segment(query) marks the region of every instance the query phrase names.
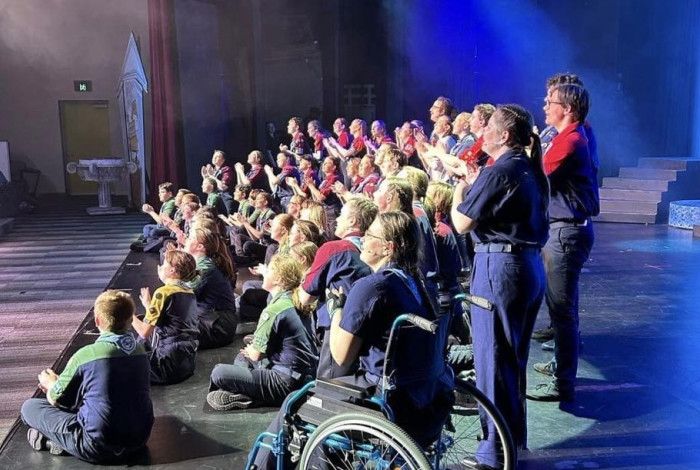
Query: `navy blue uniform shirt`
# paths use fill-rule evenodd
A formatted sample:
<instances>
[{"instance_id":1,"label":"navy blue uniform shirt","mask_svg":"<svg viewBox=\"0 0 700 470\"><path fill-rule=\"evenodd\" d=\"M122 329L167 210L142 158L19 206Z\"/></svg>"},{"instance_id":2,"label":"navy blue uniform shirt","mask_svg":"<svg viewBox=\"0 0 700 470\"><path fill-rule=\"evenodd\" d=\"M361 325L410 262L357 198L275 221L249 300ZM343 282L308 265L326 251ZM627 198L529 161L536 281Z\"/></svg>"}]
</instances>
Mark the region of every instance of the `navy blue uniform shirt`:
<instances>
[{"instance_id":1,"label":"navy blue uniform shirt","mask_svg":"<svg viewBox=\"0 0 700 470\"><path fill-rule=\"evenodd\" d=\"M344 293L348 293L353 285L357 280L370 274L371 270L360 258L360 252L357 244L353 240L358 237L346 237L345 239L327 242L320 247L315 257L312 265L302 284L304 291L313 296L318 297L319 305L317 312L317 328L330 328L331 323L326 304L325 292L327 288L337 289L342 288Z\"/></svg>"},{"instance_id":2,"label":"navy blue uniform shirt","mask_svg":"<svg viewBox=\"0 0 700 470\"><path fill-rule=\"evenodd\" d=\"M530 245L543 246L548 236L548 224L547 213L544 207L546 194L542 194L536 182L529 159L525 154L514 151L507 151L492 166L483 168L463 202L457 208L459 212L476 221L478 225L471 234L475 243L501 243L519 245Z\"/></svg>"}]
</instances>

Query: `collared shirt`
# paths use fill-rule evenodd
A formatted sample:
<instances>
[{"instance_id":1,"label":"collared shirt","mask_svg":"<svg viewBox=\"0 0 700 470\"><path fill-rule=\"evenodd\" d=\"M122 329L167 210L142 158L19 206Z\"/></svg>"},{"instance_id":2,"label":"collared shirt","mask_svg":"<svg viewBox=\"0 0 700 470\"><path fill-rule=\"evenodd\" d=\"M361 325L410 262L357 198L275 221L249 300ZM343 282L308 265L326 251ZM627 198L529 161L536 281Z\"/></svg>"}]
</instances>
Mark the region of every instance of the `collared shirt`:
<instances>
[{"instance_id":1,"label":"collared shirt","mask_svg":"<svg viewBox=\"0 0 700 470\"><path fill-rule=\"evenodd\" d=\"M159 213L161 215L166 215L172 219L177 209L174 198L170 198L162 204Z\"/></svg>"},{"instance_id":2,"label":"collared shirt","mask_svg":"<svg viewBox=\"0 0 700 470\"><path fill-rule=\"evenodd\" d=\"M309 193L308 189L308 185L309 181L313 182L314 184L318 184L318 173L314 168L309 168L302 172L302 176L301 180L300 189L308 195Z\"/></svg>"},{"instance_id":3,"label":"collared shirt","mask_svg":"<svg viewBox=\"0 0 700 470\"><path fill-rule=\"evenodd\" d=\"M552 139L551 145L543 157L544 170L549 179L551 196L549 214L551 221L570 221L581 222L592 216L597 215L599 211L599 197L597 181L597 171L589 150L589 144L583 127L577 122L568 126Z\"/></svg>"},{"instance_id":4,"label":"collared shirt","mask_svg":"<svg viewBox=\"0 0 700 470\"><path fill-rule=\"evenodd\" d=\"M187 287L193 290L197 300L198 309L200 313L204 311L225 311L236 312L235 298L231 282L221 270L219 269L211 258L205 256L196 259L196 266L198 274L195 279L183 284Z\"/></svg>"},{"instance_id":5,"label":"collared shirt","mask_svg":"<svg viewBox=\"0 0 700 470\"><path fill-rule=\"evenodd\" d=\"M298 155L304 155L310 153L305 137L303 133L299 131L293 134L289 147L290 151Z\"/></svg>"},{"instance_id":6,"label":"collared shirt","mask_svg":"<svg viewBox=\"0 0 700 470\"><path fill-rule=\"evenodd\" d=\"M341 240L330 241L323 244L316 253L314 260L302 284L302 288L309 294L319 298L319 305L317 311L317 328L330 328L331 323L326 304L326 289L330 288L337 289L342 288L346 295L354 283L359 279L370 274L371 270L360 258L360 251L358 247L350 238L359 234L351 234Z\"/></svg>"},{"instance_id":7,"label":"collared shirt","mask_svg":"<svg viewBox=\"0 0 700 470\"><path fill-rule=\"evenodd\" d=\"M458 158L466 163L474 171L478 170L479 167L493 165L494 160L483 151L482 148L484 140L482 134L470 148L458 156Z\"/></svg>"},{"instance_id":8,"label":"collared shirt","mask_svg":"<svg viewBox=\"0 0 700 470\"><path fill-rule=\"evenodd\" d=\"M477 222L476 228L472 231L471 236L475 243L500 243L522 245L543 246L548 236L547 210L545 206L547 195L543 194L534 177L529 159L525 154L509 151L496 160L493 166L483 168L464 200L456 210Z\"/></svg>"},{"instance_id":9,"label":"collared shirt","mask_svg":"<svg viewBox=\"0 0 700 470\"><path fill-rule=\"evenodd\" d=\"M161 286L154 292L143 322L155 327L151 340L151 344L154 349L175 343L187 342L193 344L195 351L198 343L197 308L196 298L193 291L181 283Z\"/></svg>"},{"instance_id":10,"label":"collared shirt","mask_svg":"<svg viewBox=\"0 0 700 470\"><path fill-rule=\"evenodd\" d=\"M341 201L333 190L333 186L336 181L342 181L342 175L338 173L332 173L326 175L323 181L319 184L318 189L321 194L325 196L325 200L323 202L324 205L329 206L333 206L338 207L342 205Z\"/></svg>"},{"instance_id":11,"label":"collared shirt","mask_svg":"<svg viewBox=\"0 0 700 470\"><path fill-rule=\"evenodd\" d=\"M454 146L450 149L449 153L454 156L464 154L476 143L476 138L473 134L469 133L463 137L458 140Z\"/></svg>"},{"instance_id":12,"label":"collared shirt","mask_svg":"<svg viewBox=\"0 0 700 470\"><path fill-rule=\"evenodd\" d=\"M271 368L281 367L301 375L312 374L316 367L318 353L314 343L310 317L306 315L300 315L293 304L291 292L285 291L273 296L259 318L253 338L252 347L257 351L264 354L270 362Z\"/></svg>"},{"instance_id":13,"label":"collared shirt","mask_svg":"<svg viewBox=\"0 0 700 470\"><path fill-rule=\"evenodd\" d=\"M340 146L346 149L348 149L351 145L353 141L352 135L348 132L345 130L338 134L337 135L337 141Z\"/></svg>"},{"instance_id":14,"label":"collared shirt","mask_svg":"<svg viewBox=\"0 0 700 470\"><path fill-rule=\"evenodd\" d=\"M280 173L276 176L280 178L279 182L275 191L278 198L290 197L294 194L292 189L288 185L285 178L291 177L295 178L299 184L301 180L301 175L298 168L295 165L287 164L282 168Z\"/></svg>"},{"instance_id":15,"label":"collared shirt","mask_svg":"<svg viewBox=\"0 0 700 470\"><path fill-rule=\"evenodd\" d=\"M371 197L374 193L379 185L381 177L379 173L372 173L364 178L360 178L358 182L351 187L350 191L355 194L364 194Z\"/></svg>"},{"instance_id":16,"label":"collared shirt","mask_svg":"<svg viewBox=\"0 0 700 470\"><path fill-rule=\"evenodd\" d=\"M391 265L388 265L378 271L358 280L348 294L339 325L343 330L362 339L359 354L360 370L370 382L376 383L382 375L388 338L392 323L397 316L408 312L430 320L437 318L424 289L419 284L421 280ZM407 392L419 403L425 404L431 400L436 387L436 380L448 383L452 374L446 370L442 356L436 357L433 350L436 340L435 336L422 334L417 328L408 328L401 331L393 358L395 369L400 376L420 371L423 382L415 380Z\"/></svg>"},{"instance_id":17,"label":"collared shirt","mask_svg":"<svg viewBox=\"0 0 700 470\"><path fill-rule=\"evenodd\" d=\"M385 143L393 143L393 140L390 136L386 134L378 138L373 137L372 140L375 146L378 147Z\"/></svg>"},{"instance_id":18,"label":"collared shirt","mask_svg":"<svg viewBox=\"0 0 700 470\"><path fill-rule=\"evenodd\" d=\"M228 213L220 192L218 190L214 190L214 191L208 194L207 198L206 205L216 209L217 213L220 214L227 215Z\"/></svg>"},{"instance_id":19,"label":"collared shirt","mask_svg":"<svg viewBox=\"0 0 700 470\"><path fill-rule=\"evenodd\" d=\"M269 182L265 173L262 166L258 165L252 165L246 176L249 182L251 189L260 189L269 193L270 189Z\"/></svg>"},{"instance_id":20,"label":"collared shirt","mask_svg":"<svg viewBox=\"0 0 700 470\"><path fill-rule=\"evenodd\" d=\"M216 170L213 177L220 181L227 186L228 190L232 189L235 183L234 170L228 166L224 165Z\"/></svg>"},{"instance_id":21,"label":"collared shirt","mask_svg":"<svg viewBox=\"0 0 700 470\"><path fill-rule=\"evenodd\" d=\"M355 152L355 156L363 156L366 152L366 147L365 142L366 136L360 136L362 137L355 138L352 143L351 147L354 152Z\"/></svg>"},{"instance_id":22,"label":"collared shirt","mask_svg":"<svg viewBox=\"0 0 700 470\"><path fill-rule=\"evenodd\" d=\"M79 349L70 359L57 381L48 392L49 397L60 407L77 413L77 420L86 439L101 444L107 443L112 447L136 448L146 443L154 421L150 392L150 367L147 355L143 346L136 342L131 333L121 334L105 332L100 334L95 343Z\"/></svg>"}]
</instances>

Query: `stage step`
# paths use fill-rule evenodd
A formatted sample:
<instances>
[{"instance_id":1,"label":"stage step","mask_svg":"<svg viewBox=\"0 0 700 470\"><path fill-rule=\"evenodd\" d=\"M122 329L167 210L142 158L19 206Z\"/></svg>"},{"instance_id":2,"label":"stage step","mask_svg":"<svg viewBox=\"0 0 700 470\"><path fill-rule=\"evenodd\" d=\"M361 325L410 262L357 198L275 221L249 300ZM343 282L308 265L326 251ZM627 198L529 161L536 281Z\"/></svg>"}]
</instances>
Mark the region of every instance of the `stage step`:
<instances>
[{"instance_id":1,"label":"stage step","mask_svg":"<svg viewBox=\"0 0 700 470\"><path fill-rule=\"evenodd\" d=\"M599 191L601 199L617 200L640 201L652 202L657 203L661 201L662 195L662 191L641 190L631 189L622 189L602 187Z\"/></svg>"},{"instance_id":2,"label":"stage step","mask_svg":"<svg viewBox=\"0 0 700 470\"><path fill-rule=\"evenodd\" d=\"M658 202L651 202L628 200L604 199L600 199L600 208L601 212L606 212L610 213L613 212L630 213L649 214L656 215L658 207Z\"/></svg>"},{"instance_id":3,"label":"stage step","mask_svg":"<svg viewBox=\"0 0 700 470\"><path fill-rule=\"evenodd\" d=\"M668 191L668 181L660 180L613 177L605 177L603 180L602 188L609 188L626 189L639 190L662 191Z\"/></svg>"},{"instance_id":4,"label":"stage step","mask_svg":"<svg viewBox=\"0 0 700 470\"><path fill-rule=\"evenodd\" d=\"M628 213L618 212L601 212L595 219L596 222L623 223L648 224L654 224L656 220L656 214L650 214Z\"/></svg>"},{"instance_id":5,"label":"stage step","mask_svg":"<svg viewBox=\"0 0 700 470\"><path fill-rule=\"evenodd\" d=\"M620 168L618 177L604 177L600 189L600 200L601 214L593 220L604 222L639 223L666 223L668 219L668 208L671 201L685 199L694 199L700 197L700 189L697 184L700 177L700 158L676 157L644 157L639 159L637 167L624 167Z\"/></svg>"},{"instance_id":6,"label":"stage step","mask_svg":"<svg viewBox=\"0 0 700 470\"><path fill-rule=\"evenodd\" d=\"M625 178L632 178L652 180L676 181L677 170L631 167L622 167L619 171L619 176Z\"/></svg>"},{"instance_id":7,"label":"stage step","mask_svg":"<svg viewBox=\"0 0 700 470\"><path fill-rule=\"evenodd\" d=\"M638 167L641 168L675 170L680 170L682 171L687 170L689 165L700 165L700 158L667 157L642 157L638 163Z\"/></svg>"}]
</instances>

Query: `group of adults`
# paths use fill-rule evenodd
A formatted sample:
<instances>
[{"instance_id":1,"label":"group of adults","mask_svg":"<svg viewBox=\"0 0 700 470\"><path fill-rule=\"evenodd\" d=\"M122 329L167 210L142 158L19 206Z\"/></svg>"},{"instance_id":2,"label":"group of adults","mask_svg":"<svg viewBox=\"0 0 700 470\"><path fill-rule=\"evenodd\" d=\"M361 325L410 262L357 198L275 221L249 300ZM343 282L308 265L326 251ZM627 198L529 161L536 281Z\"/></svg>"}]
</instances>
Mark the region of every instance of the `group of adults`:
<instances>
[{"instance_id":1,"label":"group of adults","mask_svg":"<svg viewBox=\"0 0 700 470\"><path fill-rule=\"evenodd\" d=\"M546 129L538 134L531 113L517 104L478 104L469 112L457 113L451 100L439 96L430 108L431 131L419 120L405 121L390 134L384 121L336 118L331 135L316 119L305 124L295 116L287 122L288 139L273 156L254 149L245 162L228 166L224 152L215 150L211 164L201 168L203 201L194 192L165 183L159 185L160 212L145 204L144 209L156 223L147 225L134 249L161 250L160 278L164 284L153 293L143 288L140 299L147 313L142 319L133 316L133 305L126 305L119 329L104 327L104 334L127 338L127 319L150 353L150 383L175 384L193 375L197 350L231 345L241 320L255 322L256 328L234 360L214 366L206 401L215 411L283 405L290 395L312 379L332 379L353 387L381 387L392 322L407 311L433 323L449 319L457 341L472 341L477 387L495 404L507 422L518 450L527 447L526 398L542 401L574 400L580 341L578 309L578 278L594 242L591 218L599 212L596 140L587 119L590 102L587 90L575 74L557 74L547 81L543 110ZM454 377L441 354L434 354L437 339L419 335L395 350L393 378L411 375L410 387L397 387L388 397L396 421L419 445L428 446L437 437L454 402ZM544 299L549 313L549 327L535 333L538 338L554 336L553 360L532 365L537 372L552 377L528 389L526 372L533 329ZM35 449L48 448L47 439L60 441L55 447L85 458L73 444L42 424L37 411L27 408L24 419L31 425L30 442ZM461 293L464 273L470 273L469 294L480 301L470 307L470 334L458 329L462 314L460 308L446 309L438 299ZM499 445L493 423L484 419L485 432L475 455L481 468L498 467ZM59 376L47 370L38 378L53 400L59 398L63 382L80 383L68 371ZM276 468L276 457L262 447L254 460L258 468ZM284 424L282 411L267 429L275 434ZM245 268L251 271L236 296L237 278Z\"/></svg>"},{"instance_id":2,"label":"group of adults","mask_svg":"<svg viewBox=\"0 0 700 470\"><path fill-rule=\"evenodd\" d=\"M440 290L456 293L456 278L467 269L471 271L470 293L489 302L471 307L471 322L477 385L504 415L519 449L526 447L526 398L542 401L570 401L574 399L579 351L578 283L582 267L589 255L594 239L591 218L599 212L597 177L598 161L595 137L587 119L590 97L580 78L569 73L556 75L547 80L543 109L546 128L537 134L532 115L520 105L477 104L470 113L456 113L451 100L440 96L430 108L431 132L419 120L407 121L395 129L393 139L383 121L353 120L349 126L343 117L333 121L333 136L317 121L308 122L304 135L300 118L291 118L288 123L289 143L280 145L275 165L266 165L263 152L250 152L247 169L240 163L228 168L222 152L216 152L211 166L201 170L220 194L237 187L231 203L220 211L240 214L246 198L236 192L258 189L253 211L267 215L250 224L247 213L230 217L234 237L243 237L243 243L234 243L237 262L263 263L271 261L267 247L274 244L273 252L287 253L291 243L270 234L275 211L298 217L300 206L323 208L314 219L319 235L318 250L294 290L299 307L313 305L310 326L318 351L317 377L340 377L351 382L376 383L382 367L390 319L407 310L433 320L438 315L436 299ZM534 369L553 378L527 389L526 370L535 320L544 299L549 313L550 326L537 334L540 338L551 332L555 343L553 360L534 365ZM410 398L396 419L420 441L415 412L442 399L440 387L426 396ZM498 443L485 438L478 454L486 466ZM342 309L329 308L329 293L340 290L348 297ZM261 469L270 463L261 451L258 464Z\"/></svg>"}]
</instances>

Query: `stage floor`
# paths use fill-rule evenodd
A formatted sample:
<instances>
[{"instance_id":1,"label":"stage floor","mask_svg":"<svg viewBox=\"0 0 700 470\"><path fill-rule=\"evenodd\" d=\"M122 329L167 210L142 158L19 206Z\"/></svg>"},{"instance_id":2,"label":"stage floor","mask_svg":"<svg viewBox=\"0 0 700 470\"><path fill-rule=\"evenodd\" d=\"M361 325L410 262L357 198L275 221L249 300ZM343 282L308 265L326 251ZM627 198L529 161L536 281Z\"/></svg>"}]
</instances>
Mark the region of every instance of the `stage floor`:
<instances>
[{"instance_id":1,"label":"stage floor","mask_svg":"<svg viewBox=\"0 0 700 470\"><path fill-rule=\"evenodd\" d=\"M581 280L581 326L584 348L579 367L579 387L576 401L570 405L528 402L530 452L523 456L521 468L532 469L634 468L675 469L700 468L700 341L700 318L697 314L700 301L700 240L693 240L691 232L659 226L596 224L596 245ZM276 410L268 409L215 413L205 403L209 372L215 363L231 361L241 345L239 337L231 347L198 353L196 375L180 385L152 388L157 419L149 444L149 453L136 465L154 468L242 468L249 448L255 436L266 427ZM0 468L85 468L92 467L71 457L56 457L32 451L25 442L25 427L19 424L0 450ZM112 280L112 287L136 290L142 286L154 282L154 257L131 254ZM84 322L81 332L67 348L71 351L90 339L90 322ZM530 363L546 360L549 356L533 341ZM543 377L530 369L528 379L530 384L538 383ZM538 327L548 323L544 309L538 321Z\"/></svg>"}]
</instances>

